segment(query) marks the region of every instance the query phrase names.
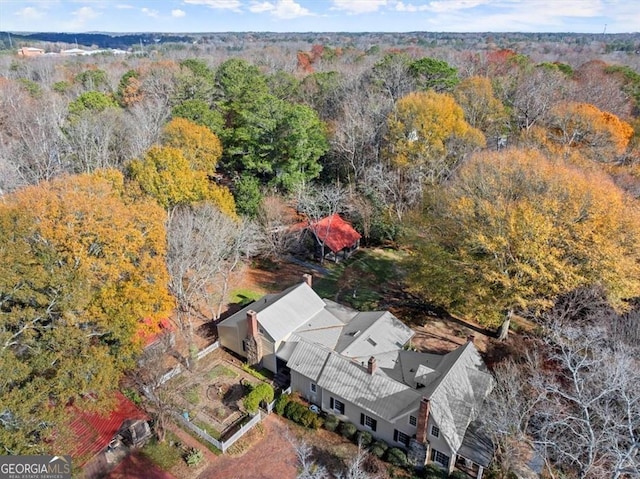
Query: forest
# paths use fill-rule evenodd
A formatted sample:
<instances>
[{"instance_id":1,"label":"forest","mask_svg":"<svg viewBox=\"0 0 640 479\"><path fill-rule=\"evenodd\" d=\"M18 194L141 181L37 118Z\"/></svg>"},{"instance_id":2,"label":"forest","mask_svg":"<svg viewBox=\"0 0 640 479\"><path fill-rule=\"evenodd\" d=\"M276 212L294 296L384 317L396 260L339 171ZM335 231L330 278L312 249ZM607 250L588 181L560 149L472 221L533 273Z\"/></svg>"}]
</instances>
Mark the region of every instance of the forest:
<instances>
[{"instance_id":1,"label":"forest","mask_svg":"<svg viewBox=\"0 0 640 479\"><path fill-rule=\"evenodd\" d=\"M153 334L173 311L181 335L192 346L194 318L205 308L210 319L219 319L236 272L257 257L276 261L300 247L291 228L302 215L314 219L338 212L354 224L368 246L381 245L407 251L405 289L419 301L490 328L511 327L519 338L509 340L503 358L492 365L496 380L485 425L496 446L496 477L506 477L534 451L544 461L545 478L631 478L640 475L640 61L638 36L576 36L564 42L527 35L337 35L315 38L233 34L237 42L211 41L152 43L138 55L21 58L6 49L0 57L0 364L0 448L6 454L45 452L72 404L90 410L108 407L108 395L136 365L145 335ZM536 326L532 332L519 335L511 319L524 318Z\"/></svg>"}]
</instances>

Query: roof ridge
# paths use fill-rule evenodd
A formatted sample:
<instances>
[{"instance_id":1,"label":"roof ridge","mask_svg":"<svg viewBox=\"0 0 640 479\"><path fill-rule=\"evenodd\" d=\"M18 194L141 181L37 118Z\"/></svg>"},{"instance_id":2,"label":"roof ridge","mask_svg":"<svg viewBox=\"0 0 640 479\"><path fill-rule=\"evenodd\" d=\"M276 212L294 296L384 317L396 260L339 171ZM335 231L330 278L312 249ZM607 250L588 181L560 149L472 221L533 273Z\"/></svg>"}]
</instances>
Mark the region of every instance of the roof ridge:
<instances>
[{"instance_id":1,"label":"roof ridge","mask_svg":"<svg viewBox=\"0 0 640 479\"><path fill-rule=\"evenodd\" d=\"M435 370L441 373L441 377L437 378L435 386L431 392L429 397L432 398L436 393L454 367L460 359L468 349L468 345L474 345L470 341L465 344L460 346L452 351L444 355L441 360L437 365ZM461 351L459 355L453 362L446 372L439 371L437 368L441 365L447 355Z\"/></svg>"}]
</instances>

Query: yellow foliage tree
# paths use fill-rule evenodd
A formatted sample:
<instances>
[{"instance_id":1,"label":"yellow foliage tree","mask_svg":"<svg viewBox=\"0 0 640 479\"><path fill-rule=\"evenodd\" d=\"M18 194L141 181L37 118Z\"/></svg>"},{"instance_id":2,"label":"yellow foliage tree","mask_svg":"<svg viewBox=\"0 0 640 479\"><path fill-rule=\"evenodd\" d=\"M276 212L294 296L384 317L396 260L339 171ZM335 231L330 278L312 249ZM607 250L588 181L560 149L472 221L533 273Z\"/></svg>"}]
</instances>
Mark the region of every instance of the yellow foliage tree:
<instances>
[{"instance_id":1,"label":"yellow foliage tree","mask_svg":"<svg viewBox=\"0 0 640 479\"><path fill-rule=\"evenodd\" d=\"M476 148L485 146L486 142L483 133L472 127L465 121L463 110L450 95L428 91L409 94L398 101L394 112L388 118L387 154L393 164L398 168L420 169L428 181L436 183L448 177L466 153Z\"/></svg>"},{"instance_id":2,"label":"yellow foliage tree","mask_svg":"<svg viewBox=\"0 0 640 479\"><path fill-rule=\"evenodd\" d=\"M419 226L410 244L416 248L411 260L410 284L413 290L428 300L449 308L455 313L474 318L486 324L498 324L508 311L546 308L560 294L585 285L599 284L605 287L614 303L640 294L640 211L637 204L611 181L610 177L597 170L590 172L549 160L537 151L508 150L504 152L486 152L477 154L462 166L454 180L434 193L426 214L416 222Z\"/></svg>"},{"instance_id":3,"label":"yellow foliage tree","mask_svg":"<svg viewBox=\"0 0 640 479\"><path fill-rule=\"evenodd\" d=\"M181 150L173 147L152 147L141 160L133 160L128 167L128 176L138 183L143 192L155 198L160 205L166 209L170 209L177 205L184 204L191 204L203 201L210 201L222 211L233 217L236 215L235 204L232 194L228 189L210 182L208 176L205 171L192 169L188 159L184 156Z\"/></svg>"},{"instance_id":4,"label":"yellow foliage tree","mask_svg":"<svg viewBox=\"0 0 640 479\"><path fill-rule=\"evenodd\" d=\"M493 87L489 77L472 76L461 81L456 87L453 93L457 102L463 109L466 121L473 127L482 131L486 134L494 136L500 133L504 129L508 122L508 116L505 108L501 101L495 97Z\"/></svg>"},{"instance_id":5,"label":"yellow foliage tree","mask_svg":"<svg viewBox=\"0 0 640 479\"><path fill-rule=\"evenodd\" d=\"M170 147L178 148L189 162L193 170L198 170L203 171L208 175L212 176L215 172L217 164L222 154L222 145L219 139L210 129L205 126L199 125L183 118L174 118L165 126L163 134L163 144Z\"/></svg>"}]
</instances>

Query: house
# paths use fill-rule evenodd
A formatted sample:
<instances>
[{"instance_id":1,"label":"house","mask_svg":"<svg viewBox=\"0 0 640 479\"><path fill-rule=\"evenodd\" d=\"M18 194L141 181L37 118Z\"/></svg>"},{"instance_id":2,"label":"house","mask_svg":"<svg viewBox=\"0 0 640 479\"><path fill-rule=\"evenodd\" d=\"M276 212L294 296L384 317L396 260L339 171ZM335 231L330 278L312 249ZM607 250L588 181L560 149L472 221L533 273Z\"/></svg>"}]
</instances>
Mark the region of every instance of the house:
<instances>
[{"instance_id":1,"label":"house","mask_svg":"<svg viewBox=\"0 0 640 479\"><path fill-rule=\"evenodd\" d=\"M310 232L314 239L315 256L322 259L326 257L335 261L348 258L354 252L358 249L362 236L353 228L351 224L344 220L340 215L336 213L314 222L303 223L300 227L306 231Z\"/></svg>"},{"instance_id":2,"label":"house","mask_svg":"<svg viewBox=\"0 0 640 479\"><path fill-rule=\"evenodd\" d=\"M218 324L219 339L222 346L290 381L291 388L322 409L394 446L405 448L412 463L419 467L431 461L450 472L455 468L465 471L472 477L480 479L492 456L493 450L490 442L482 434L476 422L485 399L492 387L492 379L470 337L466 343L446 354L431 354L412 351L406 348L415 333L387 311L360 312L326 299L321 299L312 289L310 275L305 275L305 281L276 294L266 295Z\"/></svg>"}]
</instances>

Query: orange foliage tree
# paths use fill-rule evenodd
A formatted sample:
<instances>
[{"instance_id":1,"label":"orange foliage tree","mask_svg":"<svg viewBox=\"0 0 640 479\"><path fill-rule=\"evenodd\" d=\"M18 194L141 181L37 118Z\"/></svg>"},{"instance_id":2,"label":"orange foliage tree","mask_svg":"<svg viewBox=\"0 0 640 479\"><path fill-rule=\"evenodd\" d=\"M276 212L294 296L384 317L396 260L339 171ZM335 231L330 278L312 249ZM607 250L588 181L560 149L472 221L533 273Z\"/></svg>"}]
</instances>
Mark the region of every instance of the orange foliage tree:
<instances>
[{"instance_id":1,"label":"orange foliage tree","mask_svg":"<svg viewBox=\"0 0 640 479\"><path fill-rule=\"evenodd\" d=\"M590 104L585 103L563 102L553 107L548 114L546 122L549 140L553 143L563 147L577 149L589 158L605 163L615 162L619 156L625 152L634 133L631 125L612 114L601 110Z\"/></svg>"},{"instance_id":2,"label":"orange foliage tree","mask_svg":"<svg viewBox=\"0 0 640 479\"><path fill-rule=\"evenodd\" d=\"M20 190L4 197L0 210L0 359L3 371L0 392L3 418L10 421L11 427L0 427L0 440L6 454L46 451L48 430L66 422L69 411L66 407L72 400L86 409L99 408L107 402L125 368L130 367L141 346L139 336L142 331L153 327L170 313L174 303L168 291L168 276L166 262L165 212L150 200L132 201L122 196L124 189L122 175L114 170L103 174L64 177Z\"/></svg>"}]
</instances>

